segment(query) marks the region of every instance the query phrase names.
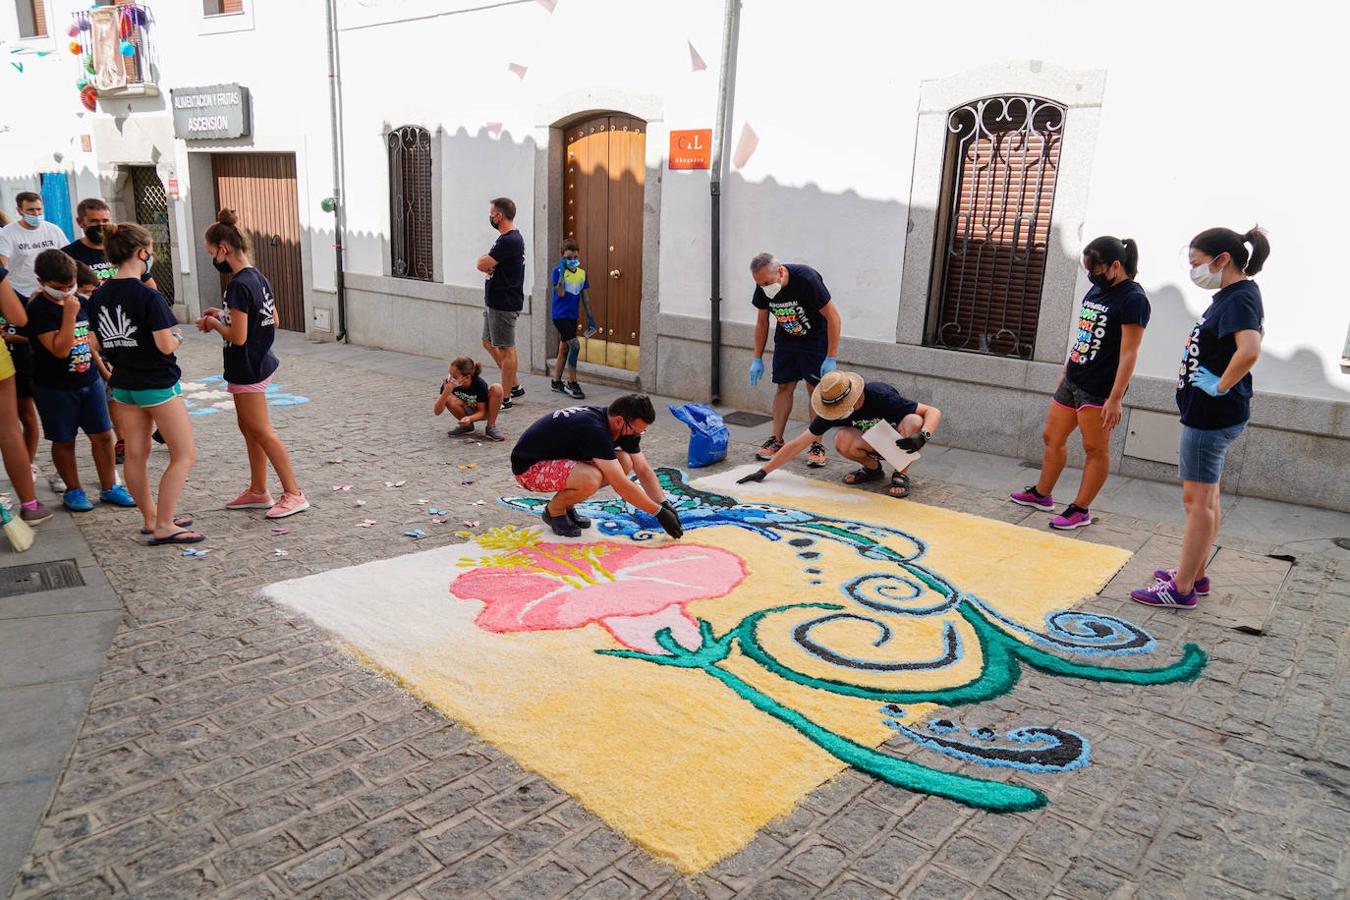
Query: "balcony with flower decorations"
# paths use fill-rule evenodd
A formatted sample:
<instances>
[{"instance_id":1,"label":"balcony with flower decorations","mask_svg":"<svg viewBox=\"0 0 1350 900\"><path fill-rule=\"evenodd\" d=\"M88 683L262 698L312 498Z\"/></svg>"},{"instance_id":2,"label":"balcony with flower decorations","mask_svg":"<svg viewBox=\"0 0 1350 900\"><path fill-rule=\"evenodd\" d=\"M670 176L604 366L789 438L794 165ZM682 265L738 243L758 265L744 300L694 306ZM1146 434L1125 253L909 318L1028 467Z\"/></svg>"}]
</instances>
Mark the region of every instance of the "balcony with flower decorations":
<instances>
[{"instance_id":1,"label":"balcony with flower decorations","mask_svg":"<svg viewBox=\"0 0 1350 900\"><path fill-rule=\"evenodd\" d=\"M158 96L157 71L150 34L155 19L148 5L132 2L120 2L115 5L101 5L74 13L68 31L70 52L79 62L80 72L77 82L82 104L91 112L96 110L98 99Z\"/></svg>"}]
</instances>

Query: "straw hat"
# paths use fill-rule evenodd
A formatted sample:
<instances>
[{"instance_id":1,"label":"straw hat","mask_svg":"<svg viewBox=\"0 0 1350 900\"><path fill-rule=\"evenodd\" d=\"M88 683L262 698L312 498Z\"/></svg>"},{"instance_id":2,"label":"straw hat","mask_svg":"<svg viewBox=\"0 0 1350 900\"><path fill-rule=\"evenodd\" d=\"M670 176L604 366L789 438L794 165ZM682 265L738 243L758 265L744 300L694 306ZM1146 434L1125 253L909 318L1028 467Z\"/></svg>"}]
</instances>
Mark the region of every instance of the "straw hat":
<instances>
[{"instance_id":1,"label":"straw hat","mask_svg":"<svg viewBox=\"0 0 1350 900\"><path fill-rule=\"evenodd\" d=\"M811 397L812 408L816 415L828 420L838 420L846 418L853 412L855 404L862 397L864 384L862 377L854 373L835 370L828 373L820 379Z\"/></svg>"}]
</instances>

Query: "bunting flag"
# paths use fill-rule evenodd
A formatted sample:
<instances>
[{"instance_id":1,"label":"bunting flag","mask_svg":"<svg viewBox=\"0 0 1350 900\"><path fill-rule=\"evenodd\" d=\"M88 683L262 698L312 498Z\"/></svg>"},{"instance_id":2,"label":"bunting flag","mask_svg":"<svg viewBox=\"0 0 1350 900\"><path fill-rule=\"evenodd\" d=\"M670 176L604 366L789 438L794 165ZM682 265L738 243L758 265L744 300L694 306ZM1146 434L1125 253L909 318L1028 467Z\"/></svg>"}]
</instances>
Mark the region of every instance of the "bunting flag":
<instances>
[{"instance_id":1,"label":"bunting flag","mask_svg":"<svg viewBox=\"0 0 1350 900\"><path fill-rule=\"evenodd\" d=\"M732 163L734 168L740 169L747 163L757 148L759 141L757 134L748 123L744 123L733 154Z\"/></svg>"},{"instance_id":2,"label":"bunting flag","mask_svg":"<svg viewBox=\"0 0 1350 900\"><path fill-rule=\"evenodd\" d=\"M694 46L691 41L687 41L691 64L691 71L696 72L706 70L707 66L704 60Z\"/></svg>"}]
</instances>

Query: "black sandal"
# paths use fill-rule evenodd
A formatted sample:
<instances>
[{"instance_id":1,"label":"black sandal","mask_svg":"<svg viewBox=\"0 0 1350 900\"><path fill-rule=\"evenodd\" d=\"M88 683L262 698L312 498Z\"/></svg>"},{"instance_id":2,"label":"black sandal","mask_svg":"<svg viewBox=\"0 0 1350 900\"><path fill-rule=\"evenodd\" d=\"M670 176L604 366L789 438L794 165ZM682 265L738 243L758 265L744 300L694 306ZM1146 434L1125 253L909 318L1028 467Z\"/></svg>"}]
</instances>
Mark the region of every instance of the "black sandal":
<instances>
[{"instance_id":1,"label":"black sandal","mask_svg":"<svg viewBox=\"0 0 1350 900\"><path fill-rule=\"evenodd\" d=\"M902 499L910 495L910 477L905 473L897 471L893 473L888 491L889 495L897 499ZM896 494L897 487L901 492Z\"/></svg>"},{"instance_id":2,"label":"black sandal","mask_svg":"<svg viewBox=\"0 0 1350 900\"><path fill-rule=\"evenodd\" d=\"M853 472L846 474L843 478L843 483L850 485L858 485L881 479L884 475L884 470L879 466L875 468L871 468L863 466Z\"/></svg>"}]
</instances>

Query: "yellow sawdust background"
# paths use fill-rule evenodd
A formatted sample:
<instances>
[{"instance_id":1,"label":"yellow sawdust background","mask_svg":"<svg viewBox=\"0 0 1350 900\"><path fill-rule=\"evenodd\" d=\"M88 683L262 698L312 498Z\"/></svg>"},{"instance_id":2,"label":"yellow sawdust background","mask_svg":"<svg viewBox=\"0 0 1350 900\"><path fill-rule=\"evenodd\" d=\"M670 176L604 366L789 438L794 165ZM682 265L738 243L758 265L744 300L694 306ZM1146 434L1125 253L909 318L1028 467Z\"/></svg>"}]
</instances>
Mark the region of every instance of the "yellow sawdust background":
<instances>
[{"instance_id":1,"label":"yellow sawdust background","mask_svg":"<svg viewBox=\"0 0 1350 900\"><path fill-rule=\"evenodd\" d=\"M790 727L755 709L706 673L595 654L617 645L597 624L573 631L497 634L481 630L471 622L481 604L453 598L447 591L465 547L461 545L332 572L271 586L269 595L306 613L420 696L563 789L631 840L685 872L698 872L743 847L768 821L790 812L802 797L845 767ZM1045 613L1074 605L1095 592L1129 559L1129 552L928 506L849 491L849 503L785 494L769 502L899 528L927 542L923 564L1019 621L1041 629ZM786 539L774 543L737 527L725 526L688 532L683 541L720 547L743 558L750 575L730 596L688 604L690 614L710 620L719 636L754 611L789 603L824 602L863 614L838 588L853 576L897 569L856 555L850 547L819 539L812 548L821 558L801 561ZM766 650L802 672L876 687L935 688L963 683L977 677L982 663L972 631L956 613L924 618L888 616L894 636L878 648L879 630L860 622L834 622L815 631L815 638L843 655L891 661L926 660L941 656L943 622L955 623L966 653L960 661L939 671L860 675L808 656L791 642L792 627L825 611L797 610L768 616L759 630ZM882 723L877 701L843 697L787 682L735 652L723 666L816 723L870 747L894 733ZM910 719L925 717L932 707L907 706Z\"/></svg>"}]
</instances>

